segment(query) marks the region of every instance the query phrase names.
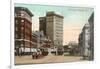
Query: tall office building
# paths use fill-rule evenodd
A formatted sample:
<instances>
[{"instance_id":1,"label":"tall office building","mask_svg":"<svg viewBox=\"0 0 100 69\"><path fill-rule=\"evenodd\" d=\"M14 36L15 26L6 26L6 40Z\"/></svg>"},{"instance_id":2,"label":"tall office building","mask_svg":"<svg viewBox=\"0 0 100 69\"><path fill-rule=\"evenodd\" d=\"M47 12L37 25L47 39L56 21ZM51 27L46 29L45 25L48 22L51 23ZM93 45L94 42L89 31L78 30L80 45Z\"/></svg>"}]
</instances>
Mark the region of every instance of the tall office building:
<instances>
[{"instance_id":1,"label":"tall office building","mask_svg":"<svg viewBox=\"0 0 100 69\"><path fill-rule=\"evenodd\" d=\"M21 52L31 52L32 44L32 18L33 14L29 11L30 10L24 7L15 7L15 17L14 15L15 21L15 35L14 33L15 37L15 49L17 53L17 54Z\"/></svg>"},{"instance_id":2,"label":"tall office building","mask_svg":"<svg viewBox=\"0 0 100 69\"><path fill-rule=\"evenodd\" d=\"M40 22L39 26L40 24L39 29L41 31L43 31L43 33L46 37L46 17L40 17L39 20L39 24Z\"/></svg>"},{"instance_id":3,"label":"tall office building","mask_svg":"<svg viewBox=\"0 0 100 69\"><path fill-rule=\"evenodd\" d=\"M64 17L60 15L56 14L57 13L50 11L52 12L47 12L45 17L41 17L39 18L40 22L40 30L41 30L45 33L43 34L47 34L45 35L50 38L50 39L54 44L55 47L62 46L63 44L63 19Z\"/></svg>"}]
</instances>

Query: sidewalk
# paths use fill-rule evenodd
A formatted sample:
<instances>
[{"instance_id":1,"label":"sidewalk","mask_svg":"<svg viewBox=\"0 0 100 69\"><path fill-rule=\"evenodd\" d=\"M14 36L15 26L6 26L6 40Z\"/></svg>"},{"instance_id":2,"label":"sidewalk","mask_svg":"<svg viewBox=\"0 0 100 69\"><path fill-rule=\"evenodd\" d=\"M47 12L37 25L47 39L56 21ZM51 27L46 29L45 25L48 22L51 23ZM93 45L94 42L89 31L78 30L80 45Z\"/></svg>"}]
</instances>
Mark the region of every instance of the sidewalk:
<instances>
[{"instance_id":1,"label":"sidewalk","mask_svg":"<svg viewBox=\"0 0 100 69\"><path fill-rule=\"evenodd\" d=\"M22 64L38 64L51 63L56 63L60 62L58 63L67 62L71 62L78 61L82 61L81 58L82 57L76 56L60 56L48 55L50 56L46 56L42 58L38 59L32 59L32 57L30 56L20 56L22 57L16 56L15 59L15 63L16 65L19 64L17 65Z\"/></svg>"}]
</instances>

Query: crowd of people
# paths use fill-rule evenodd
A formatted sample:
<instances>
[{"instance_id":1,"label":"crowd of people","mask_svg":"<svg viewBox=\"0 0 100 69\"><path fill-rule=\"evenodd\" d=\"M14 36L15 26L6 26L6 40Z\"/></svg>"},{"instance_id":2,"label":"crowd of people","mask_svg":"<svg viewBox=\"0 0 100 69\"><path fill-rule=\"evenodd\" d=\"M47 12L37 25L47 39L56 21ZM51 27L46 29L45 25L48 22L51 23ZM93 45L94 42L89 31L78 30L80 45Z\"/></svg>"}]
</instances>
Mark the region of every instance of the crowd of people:
<instances>
[{"instance_id":1,"label":"crowd of people","mask_svg":"<svg viewBox=\"0 0 100 69\"><path fill-rule=\"evenodd\" d=\"M15 50L15 56L19 56L22 57L20 56L32 55L32 58L35 59L41 58L41 57L49 55L48 54L48 50L42 49L34 49L34 51L30 52L23 52L21 48L17 50Z\"/></svg>"},{"instance_id":2,"label":"crowd of people","mask_svg":"<svg viewBox=\"0 0 100 69\"><path fill-rule=\"evenodd\" d=\"M32 58L35 59L42 58L43 56L47 56L48 55L48 51L42 50L38 49L40 50L37 50L37 52L33 52L32 54Z\"/></svg>"}]
</instances>

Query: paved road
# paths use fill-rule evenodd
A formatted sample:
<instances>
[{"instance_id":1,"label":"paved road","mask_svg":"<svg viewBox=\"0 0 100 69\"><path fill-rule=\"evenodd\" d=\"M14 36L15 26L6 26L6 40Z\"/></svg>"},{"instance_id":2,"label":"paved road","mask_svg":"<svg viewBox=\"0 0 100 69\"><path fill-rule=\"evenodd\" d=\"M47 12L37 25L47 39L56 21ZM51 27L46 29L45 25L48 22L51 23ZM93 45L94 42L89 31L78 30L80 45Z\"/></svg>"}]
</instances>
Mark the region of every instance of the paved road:
<instances>
[{"instance_id":1,"label":"paved road","mask_svg":"<svg viewBox=\"0 0 100 69\"><path fill-rule=\"evenodd\" d=\"M83 57L75 56L60 56L48 55L50 56L46 56L42 58L38 59L32 59L32 57L30 56L20 56L22 57L16 56L15 58L15 62L16 66L18 64L38 64L51 63L56 63L60 62L58 63L67 62L71 62L78 61L82 61L81 58Z\"/></svg>"}]
</instances>

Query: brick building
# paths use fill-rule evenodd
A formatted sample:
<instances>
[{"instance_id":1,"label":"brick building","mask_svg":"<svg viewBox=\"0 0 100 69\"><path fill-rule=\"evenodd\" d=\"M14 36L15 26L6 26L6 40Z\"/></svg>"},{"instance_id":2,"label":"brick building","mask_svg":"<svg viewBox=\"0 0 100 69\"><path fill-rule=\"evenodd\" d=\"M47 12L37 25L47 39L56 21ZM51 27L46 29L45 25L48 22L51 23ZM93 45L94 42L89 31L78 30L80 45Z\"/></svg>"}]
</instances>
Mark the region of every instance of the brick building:
<instances>
[{"instance_id":1,"label":"brick building","mask_svg":"<svg viewBox=\"0 0 100 69\"><path fill-rule=\"evenodd\" d=\"M14 33L15 37L14 36L15 40L15 50L17 54L19 54L23 52L25 53L26 51L27 53L31 52L32 44L32 18L33 14L29 11L30 10L24 7L15 7L15 15L14 13L15 17L14 15L15 22L14 26L15 24L15 29Z\"/></svg>"}]
</instances>

